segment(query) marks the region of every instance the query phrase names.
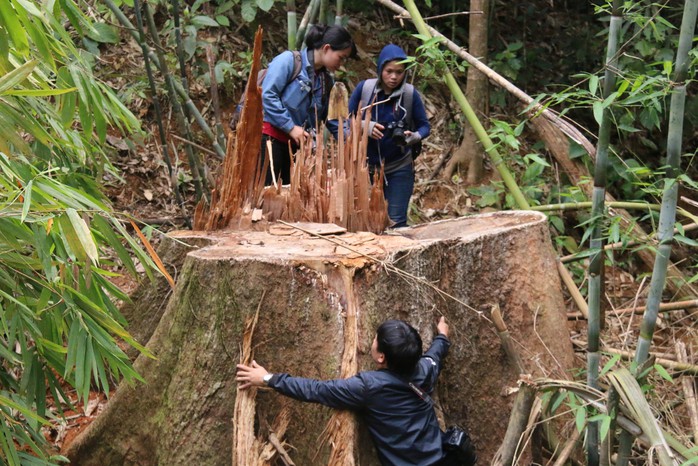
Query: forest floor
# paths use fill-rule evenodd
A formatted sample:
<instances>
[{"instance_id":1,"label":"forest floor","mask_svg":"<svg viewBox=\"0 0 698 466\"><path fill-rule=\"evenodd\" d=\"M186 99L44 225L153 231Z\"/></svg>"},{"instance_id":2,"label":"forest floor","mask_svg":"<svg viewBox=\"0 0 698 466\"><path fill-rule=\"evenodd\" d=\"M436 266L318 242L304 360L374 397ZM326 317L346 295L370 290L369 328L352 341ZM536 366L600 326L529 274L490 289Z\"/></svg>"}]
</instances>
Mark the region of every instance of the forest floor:
<instances>
[{"instance_id":1,"label":"forest floor","mask_svg":"<svg viewBox=\"0 0 698 466\"><path fill-rule=\"evenodd\" d=\"M104 181L115 209L154 227L145 231L157 245L159 233L185 228L181 210L174 200L173 185L161 154L150 103L147 97L135 97L130 106L143 120L147 137L135 148L116 136L108 141L113 150L112 162L121 174L121 178L108 178ZM471 192L462 175L449 179L442 179L442 158L453 152L458 143L456 111L446 92L434 92L425 96L433 132L426 141L423 154L416 161L417 181L411 211L412 223L421 223L471 214L484 210L477 206L478 197ZM637 339L641 317L632 313L618 313L613 310L643 305L649 285L648 271L623 254L613 254L617 266L608 266L605 273L607 314L602 348L631 354ZM680 381L681 374L669 368L668 372L675 377L673 383L664 379L655 371L650 378L650 398L659 419L680 437L688 438L692 429ZM695 316L690 318L685 310L662 314L653 341L653 352L663 359L676 360L675 342L683 341L689 349L689 363L698 364L698 330ZM47 436L59 450L99 415L106 402L105 395L94 393L86 405L76 404L76 410L67 412L65 420L58 422L47 432ZM134 42L125 42L118 46L104 50L100 60L102 68L121 70L118 78L107 77L118 90L135 77L142 80L143 72L139 49ZM366 70L375 70L375 57L385 42L381 35L358 34L357 40L360 51L359 59L348 65L355 81L368 76ZM569 333L577 351L580 373L585 366L586 321L580 317L572 299L568 297ZM176 164L181 178L187 177L181 141L175 138L175 121L169 113L166 121L169 142L177 147ZM387 15L362 19L362 29L384 31L397 26ZM192 87L192 97L199 108L210 108L210 94L202 85ZM132 292L139 283L125 274L116 283L127 292ZM191 216L194 206L194 191L189 187L185 193L186 200L185 209ZM217 157L201 152L214 176L219 164ZM244 52L251 38L240 37L229 41ZM236 99L230 99L222 105L225 122ZM494 176L492 166L486 161L484 185ZM572 272L583 277L585 263L576 263ZM196 143L206 145L205 138L201 135ZM609 350L604 363L613 356ZM276 43L284 43L284 38L277 38ZM75 394L68 393L74 403ZM274 30L284 31L284 27L280 26Z\"/></svg>"}]
</instances>

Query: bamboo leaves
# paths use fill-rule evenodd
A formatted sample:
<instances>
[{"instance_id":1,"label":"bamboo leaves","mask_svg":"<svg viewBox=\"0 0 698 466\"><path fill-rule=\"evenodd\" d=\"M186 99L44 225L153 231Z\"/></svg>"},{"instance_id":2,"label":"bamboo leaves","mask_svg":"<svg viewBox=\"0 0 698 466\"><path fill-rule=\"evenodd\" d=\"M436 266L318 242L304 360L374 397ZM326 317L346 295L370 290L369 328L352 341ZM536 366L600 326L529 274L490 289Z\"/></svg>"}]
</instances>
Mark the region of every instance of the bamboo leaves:
<instances>
[{"instance_id":1,"label":"bamboo leaves","mask_svg":"<svg viewBox=\"0 0 698 466\"><path fill-rule=\"evenodd\" d=\"M137 260L150 276L156 267L151 257L115 216L101 193L98 182L104 169L112 170L101 148L109 128L136 131L139 123L107 87L93 77L89 65L75 46L75 30L110 39L104 27L93 28L72 0L59 0L45 9L30 0L7 0L0 2L0 330L0 374L4 391L0 393L0 461L4 464L55 464L60 458L45 454L45 440L38 430L49 415L47 396L53 396L58 413L62 412L61 400L68 400L55 373L76 388L79 400L87 400L92 387L108 392L112 380L141 381L119 344L125 343L149 354L125 329L126 323L113 302L129 298L110 281L114 274L107 268L120 264L135 276ZM67 17L74 29L69 33L62 22Z\"/></svg>"}]
</instances>

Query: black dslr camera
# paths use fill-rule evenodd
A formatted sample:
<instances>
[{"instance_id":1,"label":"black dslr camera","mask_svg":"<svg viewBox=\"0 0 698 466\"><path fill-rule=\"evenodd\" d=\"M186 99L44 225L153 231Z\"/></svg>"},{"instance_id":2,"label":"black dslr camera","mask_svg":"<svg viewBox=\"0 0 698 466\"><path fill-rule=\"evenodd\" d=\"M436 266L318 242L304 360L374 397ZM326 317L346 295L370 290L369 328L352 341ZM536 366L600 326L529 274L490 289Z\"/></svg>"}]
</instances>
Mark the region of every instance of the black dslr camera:
<instances>
[{"instance_id":1,"label":"black dslr camera","mask_svg":"<svg viewBox=\"0 0 698 466\"><path fill-rule=\"evenodd\" d=\"M396 145L401 146L406 146L405 123L404 119L397 121L392 121L387 125L386 129L392 131L392 138Z\"/></svg>"},{"instance_id":2,"label":"black dslr camera","mask_svg":"<svg viewBox=\"0 0 698 466\"><path fill-rule=\"evenodd\" d=\"M477 460L477 454L473 444L467 432L463 429L457 426L452 426L444 432L443 441L443 446L446 451L453 452L460 463L466 466L472 466L476 464Z\"/></svg>"}]
</instances>

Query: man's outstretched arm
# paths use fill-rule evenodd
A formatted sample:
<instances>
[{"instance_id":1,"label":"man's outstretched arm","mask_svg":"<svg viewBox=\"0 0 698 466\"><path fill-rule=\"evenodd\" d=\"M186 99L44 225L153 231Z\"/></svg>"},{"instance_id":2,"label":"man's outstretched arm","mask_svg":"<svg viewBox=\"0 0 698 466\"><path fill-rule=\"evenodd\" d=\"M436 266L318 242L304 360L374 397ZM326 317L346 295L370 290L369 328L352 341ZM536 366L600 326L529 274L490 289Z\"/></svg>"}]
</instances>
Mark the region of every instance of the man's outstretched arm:
<instances>
[{"instance_id":1,"label":"man's outstretched arm","mask_svg":"<svg viewBox=\"0 0 698 466\"><path fill-rule=\"evenodd\" d=\"M358 409L365 405L366 392L363 380L357 376L346 379L339 379L324 381L291 376L284 373L271 374L263 367L253 361L251 365L238 364L236 379L242 390L253 386L260 387L266 385L285 395L301 401L320 403L333 408L344 409Z\"/></svg>"}]
</instances>

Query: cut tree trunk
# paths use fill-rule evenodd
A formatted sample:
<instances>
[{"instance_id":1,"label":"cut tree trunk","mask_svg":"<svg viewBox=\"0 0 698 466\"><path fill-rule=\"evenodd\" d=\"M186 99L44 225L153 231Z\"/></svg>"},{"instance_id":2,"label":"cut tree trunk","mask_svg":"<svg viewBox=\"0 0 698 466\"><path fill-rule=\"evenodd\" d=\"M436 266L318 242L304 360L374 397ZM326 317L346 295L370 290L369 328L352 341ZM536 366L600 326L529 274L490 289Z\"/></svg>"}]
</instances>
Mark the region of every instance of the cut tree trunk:
<instances>
[{"instance_id":1,"label":"cut tree trunk","mask_svg":"<svg viewBox=\"0 0 698 466\"><path fill-rule=\"evenodd\" d=\"M271 224L266 232L180 232L160 251L179 274L175 291L161 307L166 295L157 296L155 284L130 306L131 328L156 356L156 360L140 356L134 365L147 381L134 387L121 384L101 415L64 452L75 465L230 465L233 457L233 414L237 391L234 366L239 362L245 322L260 309L252 340L253 358L270 371L323 379L372 368L370 348L376 327L387 318L403 318L419 329L426 346L433 337L437 318L444 314L450 324L453 343L434 395L448 425L456 423L469 427L483 464L489 462L503 437L513 400L507 389L516 385L519 371L510 365L488 314L493 305L498 305L528 373L563 379L574 364L563 299L544 215L533 212L500 212L423 225L380 236L369 233L348 233L324 238L288 225ZM267 440L282 409L291 411L282 441L286 452L297 465L346 464L378 465L375 453L359 418L347 413L333 416L333 410L287 399L269 390L258 390L254 427L261 443ZM348 452L353 461L330 461L333 446ZM339 440L335 432L358 432Z\"/></svg>"}]
</instances>

